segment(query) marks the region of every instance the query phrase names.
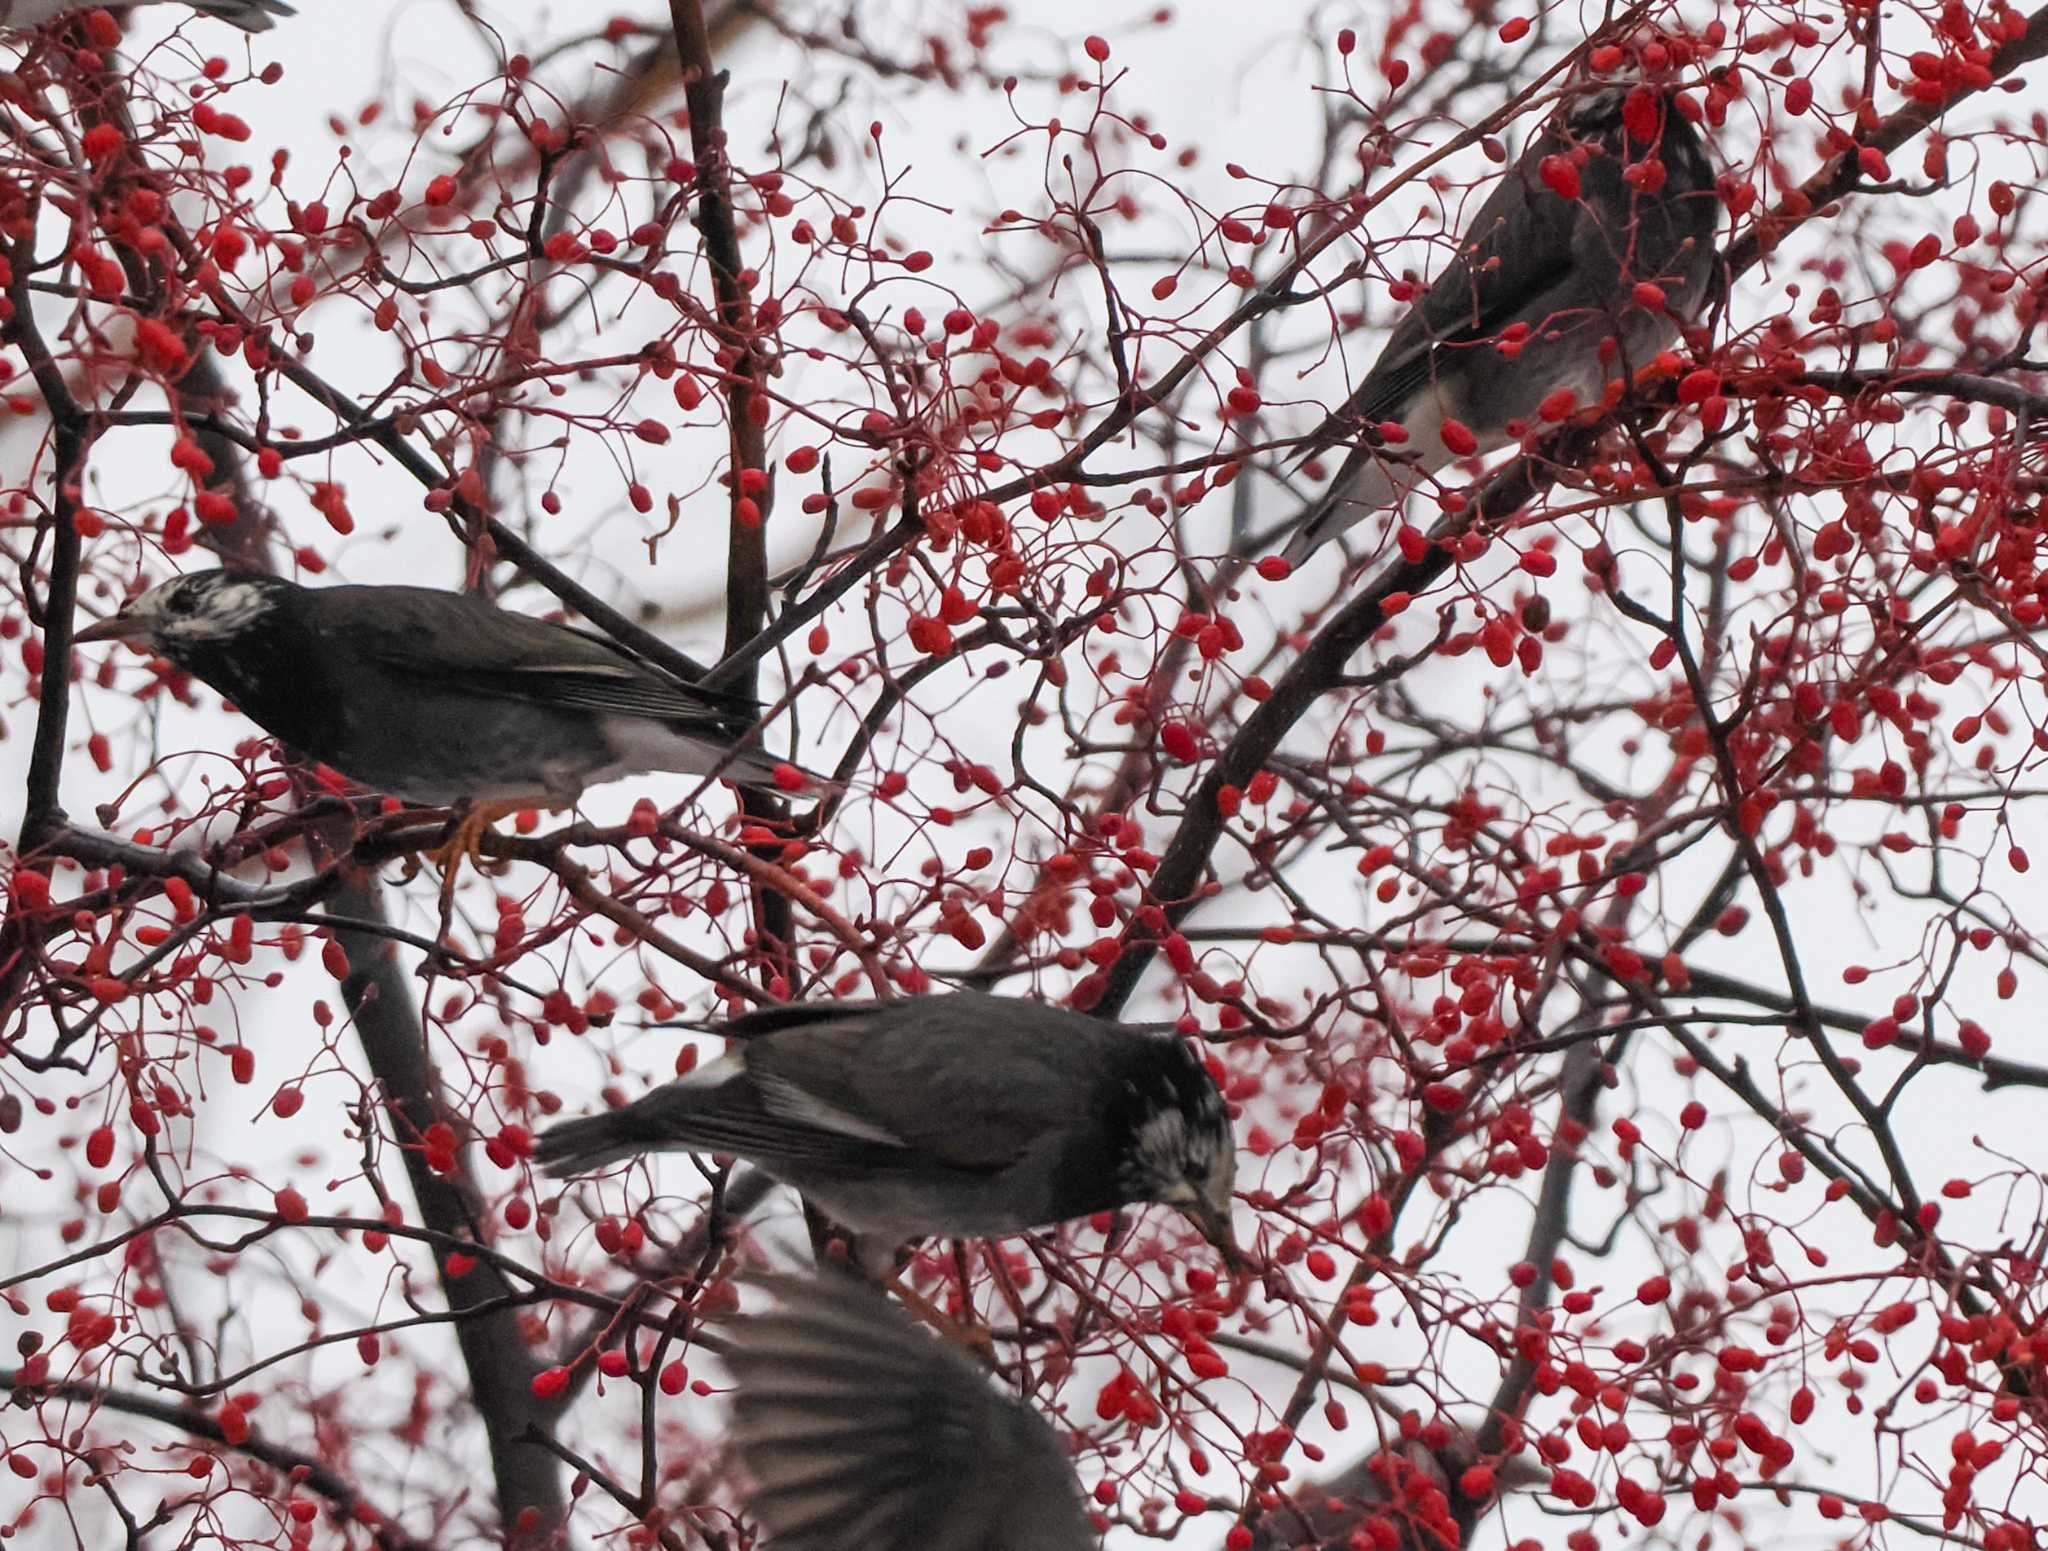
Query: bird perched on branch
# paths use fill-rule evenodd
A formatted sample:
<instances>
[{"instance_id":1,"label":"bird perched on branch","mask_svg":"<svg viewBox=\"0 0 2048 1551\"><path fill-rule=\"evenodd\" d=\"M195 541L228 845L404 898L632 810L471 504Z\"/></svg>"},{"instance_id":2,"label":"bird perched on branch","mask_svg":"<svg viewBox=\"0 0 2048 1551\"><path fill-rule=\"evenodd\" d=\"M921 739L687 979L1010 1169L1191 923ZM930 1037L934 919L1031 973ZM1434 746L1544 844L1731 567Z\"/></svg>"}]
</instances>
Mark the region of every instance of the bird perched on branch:
<instances>
[{"instance_id":1,"label":"bird perched on branch","mask_svg":"<svg viewBox=\"0 0 2048 1551\"><path fill-rule=\"evenodd\" d=\"M1235 1159L1227 1108L1204 1063L1188 1044L1022 998L962 992L879 1002L822 1002L767 1008L740 1016L718 1030L740 1044L724 1058L613 1111L557 1124L538 1137L537 1160L554 1176L582 1173L655 1149L736 1154L808 1197L841 1225L869 1239L862 1256L877 1266L909 1237L994 1237L1144 1202L1178 1206L1234 1262L1230 1215Z\"/></svg>"},{"instance_id":2,"label":"bird perched on branch","mask_svg":"<svg viewBox=\"0 0 2048 1551\"><path fill-rule=\"evenodd\" d=\"M1066 1454L1048 1423L1022 1400L996 1392L985 1375L951 1345L917 1328L878 1294L835 1273L809 1281L777 1277L766 1284L781 1306L742 1321L730 1359L737 1382L733 1436L755 1487L751 1503L777 1551L1085 1551L1096 1546Z\"/></svg>"},{"instance_id":3,"label":"bird perched on branch","mask_svg":"<svg viewBox=\"0 0 2048 1551\"><path fill-rule=\"evenodd\" d=\"M366 787L421 804L471 803L466 843L503 812L536 805L567 806L588 786L651 771L725 775L742 784L772 783L778 763L756 748L740 746L757 708L663 674L603 636L497 608L475 596L407 586L342 586L314 589L262 574L215 570L171 579L75 635L78 643L124 640L141 644L212 686L277 739Z\"/></svg>"},{"instance_id":4,"label":"bird perched on branch","mask_svg":"<svg viewBox=\"0 0 2048 1551\"><path fill-rule=\"evenodd\" d=\"M1399 505L1417 486L1458 457L1499 449L1521 432L1602 402L1603 394L1672 343L1709 298L1716 257L1712 240L1719 209L1712 166L1674 90L1640 81L1583 84L1496 184L1461 238L1455 255L1396 327L1368 376L1300 449L1305 457L1343 443L1353 447L1325 493L1309 507L1284 556L1296 563L1364 517Z\"/></svg>"},{"instance_id":5,"label":"bird perched on branch","mask_svg":"<svg viewBox=\"0 0 2048 1551\"><path fill-rule=\"evenodd\" d=\"M294 15L294 8L280 0L179 0L196 12L226 21L248 32L258 32L270 29L277 18ZM0 0L0 28L30 29L68 13L87 9L89 0ZM99 0L109 10L124 10L136 5L161 3L161 0Z\"/></svg>"}]
</instances>

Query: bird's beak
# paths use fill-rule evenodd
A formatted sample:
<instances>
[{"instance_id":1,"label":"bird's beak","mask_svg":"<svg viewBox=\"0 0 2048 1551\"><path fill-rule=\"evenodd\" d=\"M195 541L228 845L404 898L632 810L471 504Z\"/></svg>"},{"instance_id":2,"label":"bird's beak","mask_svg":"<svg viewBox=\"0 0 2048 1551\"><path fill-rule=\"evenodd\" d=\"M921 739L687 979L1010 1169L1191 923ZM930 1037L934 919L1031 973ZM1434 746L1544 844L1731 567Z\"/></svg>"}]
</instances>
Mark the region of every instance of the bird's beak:
<instances>
[{"instance_id":1,"label":"bird's beak","mask_svg":"<svg viewBox=\"0 0 2048 1551\"><path fill-rule=\"evenodd\" d=\"M126 613L121 613L88 625L73 634L73 643L78 645L138 639L150 634L150 626L148 620Z\"/></svg>"},{"instance_id":2,"label":"bird's beak","mask_svg":"<svg viewBox=\"0 0 2048 1551\"><path fill-rule=\"evenodd\" d=\"M1227 1205L1220 1209L1199 1195L1195 1200L1182 1206L1181 1210L1196 1224L1205 1238L1218 1249L1228 1269L1234 1274L1244 1269L1245 1261L1236 1242Z\"/></svg>"}]
</instances>

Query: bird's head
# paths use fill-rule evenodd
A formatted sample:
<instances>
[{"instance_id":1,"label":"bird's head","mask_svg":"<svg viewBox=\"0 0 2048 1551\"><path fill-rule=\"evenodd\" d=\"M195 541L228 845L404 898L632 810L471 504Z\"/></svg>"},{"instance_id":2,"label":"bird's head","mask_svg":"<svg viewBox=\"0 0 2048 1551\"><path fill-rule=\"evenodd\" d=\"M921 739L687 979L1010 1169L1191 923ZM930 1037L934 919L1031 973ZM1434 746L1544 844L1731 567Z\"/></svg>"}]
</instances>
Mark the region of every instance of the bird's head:
<instances>
[{"instance_id":1,"label":"bird's head","mask_svg":"<svg viewBox=\"0 0 2048 1551\"><path fill-rule=\"evenodd\" d=\"M1197 1054L1179 1038L1160 1038L1152 1048L1146 1070L1127 1079L1129 1130L1119 1170L1119 1182L1129 1199L1171 1205L1185 1212L1234 1267L1240 1260L1230 1221L1235 1172L1234 1142L1224 1098Z\"/></svg>"},{"instance_id":2,"label":"bird's head","mask_svg":"<svg viewBox=\"0 0 2048 1551\"><path fill-rule=\"evenodd\" d=\"M73 640L80 644L122 640L138 642L175 660L184 653L233 639L277 606L291 585L275 578L226 570L213 570L170 579L138 597L116 614L78 631Z\"/></svg>"},{"instance_id":3,"label":"bird's head","mask_svg":"<svg viewBox=\"0 0 2048 1551\"><path fill-rule=\"evenodd\" d=\"M1661 92L1697 79L1699 71L1719 48L1704 35L1670 25L1645 25L1623 32L1588 48L1571 73L1581 88L1597 89L1602 85L1646 85Z\"/></svg>"},{"instance_id":4,"label":"bird's head","mask_svg":"<svg viewBox=\"0 0 2048 1551\"><path fill-rule=\"evenodd\" d=\"M1618 133L1631 98L1635 99L1629 127L1637 139L1655 138L1643 133L1643 115L1663 116L1663 111L1703 79L1700 67L1714 51L1703 39L1672 27L1641 27L1586 50L1561 83L1561 105L1556 116L1573 139L1598 143ZM1697 118L1697 109L1679 109Z\"/></svg>"},{"instance_id":5,"label":"bird's head","mask_svg":"<svg viewBox=\"0 0 2048 1551\"><path fill-rule=\"evenodd\" d=\"M1671 68L1652 69L1626 54L1605 70L1591 65L1566 86L1552 131L1568 142L1592 147L1630 162L1652 153L1663 160L1670 182L1661 186L1674 195L1690 195L1713 188L1713 169L1694 126L1702 112L1673 77ZM1622 54L1617 48L1599 52Z\"/></svg>"}]
</instances>

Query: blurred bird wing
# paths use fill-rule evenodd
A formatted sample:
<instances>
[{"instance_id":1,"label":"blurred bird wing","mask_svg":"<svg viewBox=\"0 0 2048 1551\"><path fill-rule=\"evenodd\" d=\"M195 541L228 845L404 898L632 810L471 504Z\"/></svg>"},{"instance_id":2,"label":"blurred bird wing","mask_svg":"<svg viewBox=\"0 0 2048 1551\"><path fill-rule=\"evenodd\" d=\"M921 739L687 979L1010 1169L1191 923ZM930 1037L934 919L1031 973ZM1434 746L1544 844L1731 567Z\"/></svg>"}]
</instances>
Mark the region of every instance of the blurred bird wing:
<instances>
[{"instance_id":1,"label":"blurred bird wing","mask_svg":"<svg viewBox=\"0 0 2048 1551\"><path fill-rule=\"evenodd\" d=\"M348 631L356 648L394 673L447 688L593 713L639 716L665 721L750 720L756 709L750 702L671 679L631 656L606 637L568 625L501 610L473 596L421 588L380 588L375 609L351 609L345 622L330 613L327 628ZM309 596L345 606L349 587L317 590Z\"/></svg>"},{"instance_id":2,"label":"blurred bird wing","mask_svg":"<svg viewBox=\"0 0 2048 1551\"><path fill-rule=\"evenodd\" d=\"M1456 254L1393 331L1370 373L1348 399L1300 447L1304 457L1359 438L1361 431L1383 421L1401 422L1414 399L1440 371L1443 346L1468 347L1496 337L1517 320L1539 325L1548 312L1547 297L1571 271L1576 223L1593 218L1582 204L1558 197L1534 182L1541 158L1559 150L1563 143L1546 130L1495 185L1460 239Z\"/></svg>"},{"instance_id":3,"label":"blurred bird wing","mask_svg":"<svg viewBox=\"0 0 2048 1551\"><path fill-rule=\"evenodd\" d=\"M1070 1467L1049 1425L1021 1401L1002 1394L956 1349L913 1326L885 1299L840 1277L774 1280L780 1308L744 1322L731 1359L737 1381L733 1434L756 1485L752 1508L784 1551L963 1551L1091 1546Z\"/></svg>"}]
</instances>

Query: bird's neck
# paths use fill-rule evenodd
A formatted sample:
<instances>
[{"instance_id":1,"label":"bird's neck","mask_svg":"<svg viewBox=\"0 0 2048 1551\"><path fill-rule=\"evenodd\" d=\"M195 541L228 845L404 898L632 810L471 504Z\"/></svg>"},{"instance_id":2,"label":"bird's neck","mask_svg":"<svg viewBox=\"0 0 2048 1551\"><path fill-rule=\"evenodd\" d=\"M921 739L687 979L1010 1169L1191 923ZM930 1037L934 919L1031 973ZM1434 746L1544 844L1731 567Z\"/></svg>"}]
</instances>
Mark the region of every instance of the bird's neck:
<instances>
[{"instance_id":1,"label":"bird's neck","mask_svg":"<svg viewBox=\"0 0 2048 1551\"><path fill-rule=\"evenodd\" d=\"M229 641L195 643L179 653L179 664L231 701L242 713L292 748L320 757L332 736L329 724L341 709L327 685L328 671L315 642L305 638L280 609L260 616Z\"/></svg>"}]
</instances>

